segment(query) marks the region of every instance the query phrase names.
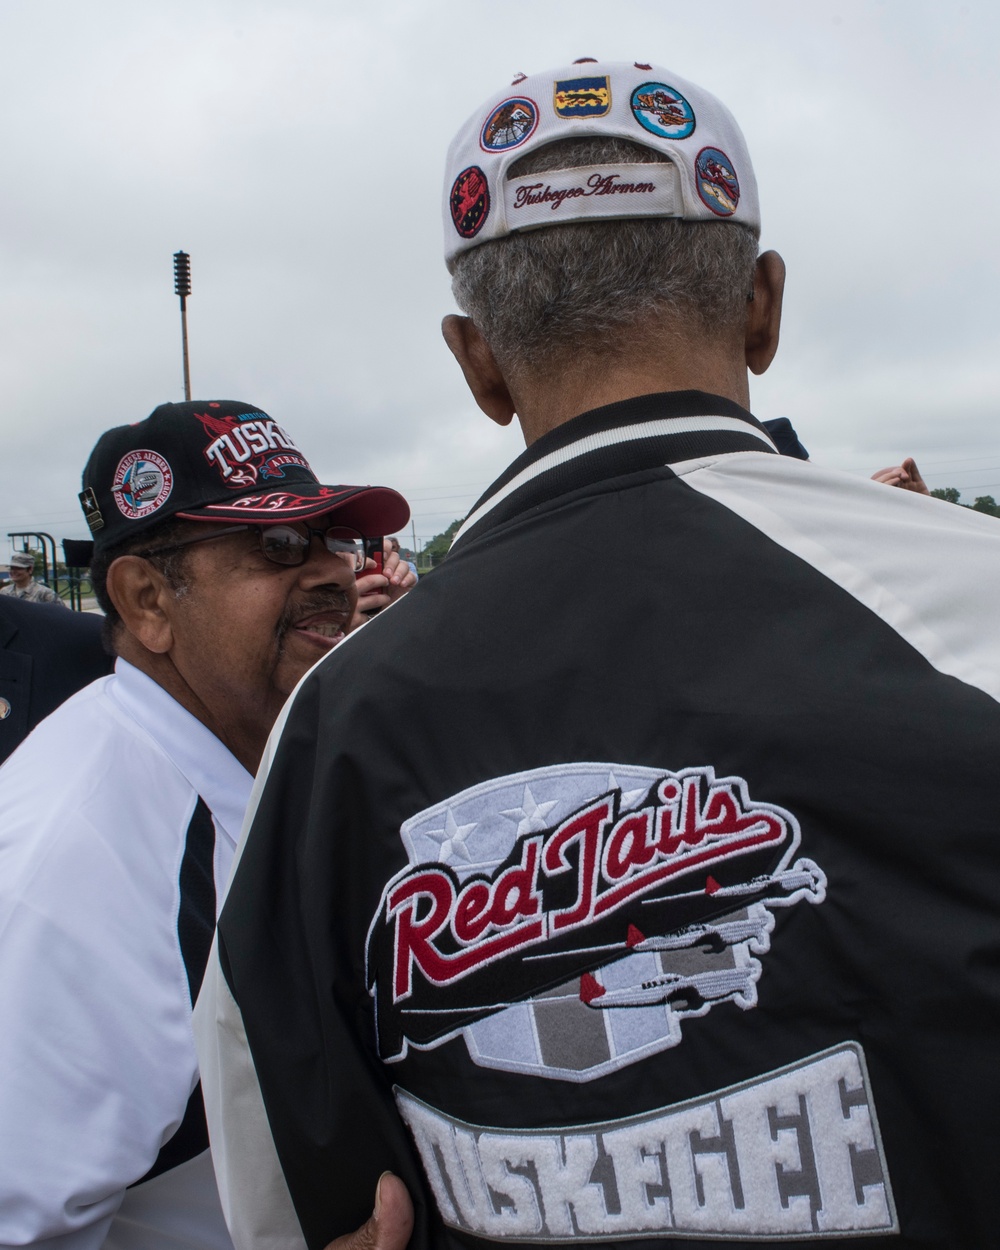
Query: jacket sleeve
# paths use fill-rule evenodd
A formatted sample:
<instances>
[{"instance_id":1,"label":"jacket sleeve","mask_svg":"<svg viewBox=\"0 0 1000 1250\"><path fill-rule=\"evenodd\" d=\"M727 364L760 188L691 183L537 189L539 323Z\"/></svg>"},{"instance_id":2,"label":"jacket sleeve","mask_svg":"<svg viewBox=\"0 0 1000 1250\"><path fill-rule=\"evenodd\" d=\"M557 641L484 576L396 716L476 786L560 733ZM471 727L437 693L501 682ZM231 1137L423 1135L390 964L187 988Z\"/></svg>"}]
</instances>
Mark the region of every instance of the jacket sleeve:
<instances>
[{"instance_id":1,"label":"jacket sleeve","mask_svg":"<svg viewBox=\"0 0 1000 1250\"><path fill-rule=\"evenodd\" d=\"M194 1015L194 1026L213 1161L223 1210L236 1250L307 1250L274 1145L240 1010L227 984L220 961L216 936Z\"/></svg>"}]
</instances>

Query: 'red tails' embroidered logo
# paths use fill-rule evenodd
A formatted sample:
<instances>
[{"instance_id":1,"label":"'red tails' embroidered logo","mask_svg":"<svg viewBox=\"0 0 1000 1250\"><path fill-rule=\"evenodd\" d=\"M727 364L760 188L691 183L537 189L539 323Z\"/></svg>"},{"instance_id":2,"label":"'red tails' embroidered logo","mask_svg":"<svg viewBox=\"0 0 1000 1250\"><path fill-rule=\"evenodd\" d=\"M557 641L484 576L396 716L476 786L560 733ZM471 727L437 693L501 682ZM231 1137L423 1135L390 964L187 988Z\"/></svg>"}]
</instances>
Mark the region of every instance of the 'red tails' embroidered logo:
<instances>
[{"instance_id":1,"label":"'red tails' embroidered logo","mask_svg":"<svg viewBox=\"0 0 1000 1250\"><path fill-rule=\"evenodd\" d=\"M490 203L488 183L486 176L480 168L471 166L458 175L453 185L449 198L450 212L457 232L464 238L472 238L477 234L485 222L489 213Z\"/></svg>"},{"instance_id":2,"label":"'red tails' embroidered logo","mask_svg":"<svg viewBox=\"0 0 1000 1250\"><path fill-rule=\"evenodd\" d=\"M244 489L271 480L284 479L288 468L305 469L312 479L312 472L308 463L289 437L274 420L263 413L252 411L235 415L219 415L209 412L195 414L209 440L202 449L206 460L217 469L225 485L234 489Z\"/></svg>"},{"instance_id":3,"label":"'red tails' embroidered logo","mask_svg":"<svg viewBox=\"0 0 1000 1250\"><path fill-rule=\"evenodd\" d=\"M720 216L730 216L736 211L740 196L739 182L731 161L721 150L708 147L699 152L695 162L696 184L700 198L712 212Z\"/></svg>"},{"instance_id":4,"label":"'red tails' embroidered logo","mask_svg":"<svg viewBox=\"0 0 1000 1250\"><path fill-rule=\"evenodd\" d=\"M813 861L793 858L801 837L795 817L780 807L750 800L743 778L716 778L711 766L668 772L623 765L575 763L488 781L410 819L400 831L412 862L387 885L369 933L367 957L382 1058L402 1058L408 1046L433 1047L461 1032L476 1063L570 1080L586 1080L680 1042L680 1017L703 1014L722 1000L751 1009L774 922L771 908L825 897L825 876Z\"/></svg>"}]
</instances>

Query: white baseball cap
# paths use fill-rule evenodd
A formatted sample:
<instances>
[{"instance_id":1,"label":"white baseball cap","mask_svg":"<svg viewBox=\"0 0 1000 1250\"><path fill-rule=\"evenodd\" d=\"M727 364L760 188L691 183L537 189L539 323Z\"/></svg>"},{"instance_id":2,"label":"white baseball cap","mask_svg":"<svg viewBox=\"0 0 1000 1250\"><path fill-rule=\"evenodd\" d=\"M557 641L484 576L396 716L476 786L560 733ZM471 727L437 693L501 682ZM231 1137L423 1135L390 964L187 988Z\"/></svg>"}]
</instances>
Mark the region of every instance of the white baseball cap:
<instances>
[{"instance_id":1,"label":"white baseball cap","mask_svg":"<svg viewBox=\"0 0 1000 1250\"><path fill-rule=\"evenodd\" d=\"M586 57L565 68L516 78L510 88L494 95L466 121L448 149L444 195L445 257L449 261L466 249L520 230L600 218L673 217L691 221L736 222L761 231L757 187L743 135L729 110L715 96L666 69L641 63L601 62ZM528 152L560 139L588 136L619 136L663 153L670 163L607 164L507 178L507 169Z\"/></svg>"}]
</instances>

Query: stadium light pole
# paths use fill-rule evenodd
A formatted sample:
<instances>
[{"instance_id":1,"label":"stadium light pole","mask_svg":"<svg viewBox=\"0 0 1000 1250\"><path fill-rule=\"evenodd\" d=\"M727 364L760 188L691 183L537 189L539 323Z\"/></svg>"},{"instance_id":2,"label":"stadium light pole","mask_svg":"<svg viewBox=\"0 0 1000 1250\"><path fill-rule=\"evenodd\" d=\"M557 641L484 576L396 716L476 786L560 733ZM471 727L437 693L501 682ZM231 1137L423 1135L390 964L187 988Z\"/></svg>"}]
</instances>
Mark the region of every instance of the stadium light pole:
<instances>
[{"instance_id":1,"label":"stadium light pole","mask_svg":"<svg viewBox=\"0 0 1000 1250\"><path fill-rule=\"evenodd\" d=\"M175 292L179 297L180 301L182 336L182 352L185 401L191 401L191 391L187 326L186 297L191 294L190 255L182 250L173 255L175 287Z\"/></svg>"}]
</instances>

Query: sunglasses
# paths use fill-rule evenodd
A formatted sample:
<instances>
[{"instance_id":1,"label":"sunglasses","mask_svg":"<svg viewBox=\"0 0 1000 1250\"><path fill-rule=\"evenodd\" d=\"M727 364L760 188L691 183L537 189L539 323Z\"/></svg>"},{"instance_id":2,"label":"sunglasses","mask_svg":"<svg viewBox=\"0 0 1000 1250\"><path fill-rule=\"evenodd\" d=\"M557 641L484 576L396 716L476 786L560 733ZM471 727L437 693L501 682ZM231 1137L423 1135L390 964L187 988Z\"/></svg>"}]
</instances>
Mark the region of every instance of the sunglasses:
<instances>
[{"instance_id":1,"label":"sunglasses","mask_svg":"<svg viewBox=\"0 0 1000 1250\"><path fill-rule=\"evenodd\" d=\"M262 555L271 562L284 566L299 566L306 561L313 536L320 538L329 553L342 557L356 573L364 569L366 557L364 536L349 527L333 526L322 529L300 522L263 526L243 524L230 526L206 535L199 535L170 544L136 553L141 558L159 555L197 543L214 539L247 530L256 532Z\"/></svg>"}]
</instances>

